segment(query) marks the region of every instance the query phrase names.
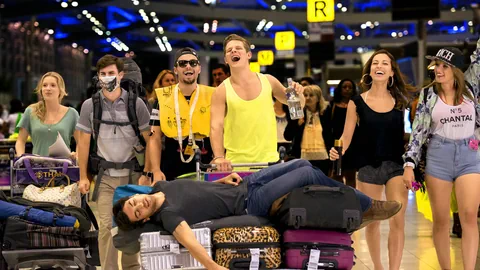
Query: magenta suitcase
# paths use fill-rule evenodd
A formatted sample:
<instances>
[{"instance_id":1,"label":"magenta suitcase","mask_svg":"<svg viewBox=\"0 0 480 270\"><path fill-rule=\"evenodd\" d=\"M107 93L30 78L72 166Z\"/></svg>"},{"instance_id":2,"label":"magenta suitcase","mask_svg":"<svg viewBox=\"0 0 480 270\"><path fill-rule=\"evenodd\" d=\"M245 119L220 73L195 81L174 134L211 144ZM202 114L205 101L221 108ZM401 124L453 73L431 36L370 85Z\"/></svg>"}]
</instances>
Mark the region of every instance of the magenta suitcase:
<instances>
[{"instance_id":1,"label":"magenta suitcase","mask_svg":"<svg viewBox=\"0 0 480 270\"><path fill-rule=\"evenodd\" d=\"M283 236L283 243L285 250L285 263L287 268L302 269L332 269L351 270L354 264L354 250L351 246L353 243L349 234L343 232L316 230L286 230Z\"/></svg>"}]
</instances>

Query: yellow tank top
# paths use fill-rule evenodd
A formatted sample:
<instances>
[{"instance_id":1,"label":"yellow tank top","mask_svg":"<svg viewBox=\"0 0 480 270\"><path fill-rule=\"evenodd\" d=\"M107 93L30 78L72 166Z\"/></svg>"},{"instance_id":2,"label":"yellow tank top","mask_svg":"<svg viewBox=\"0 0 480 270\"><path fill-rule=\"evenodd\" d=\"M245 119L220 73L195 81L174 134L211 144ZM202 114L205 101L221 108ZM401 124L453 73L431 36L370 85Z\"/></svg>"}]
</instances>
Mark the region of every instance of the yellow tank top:
<instances>
[{"instance_id":1,"label":"yellow tank top","mask_svg":"<svg viewBox=\"0 0 480 270\"><path fill-rule=\"evenodd\" d=\"M176 85L155 89L159 104L159 110L160 126L163 133L166 137L177 139L178 133L175 110L174 93L173 93L176 88ZM199 94L198 99L192 115L192 131L196 138L208 137L210 130L210 116L211 98L214 88L203 85L199 85ZM190 109L190 104L198 92L196 90L192 93L191 100L189 103L178 88L178 96L180 121L182 129L181 137L186 137L189 135L190 127L190 121L189 117Z\"/></svg>"},{"instance_id":2,"label":"yellow tank top","mask_svg":"<svg viewBox=\"0 0 480 270\"><path fill-rule=\"evenodd\" d=\"M252 100L246 101L238 96L232 86L229 78L224 81L226 89L226 95L227 113L224 120L224 146L226 150L226 158L233 163L272 162L278 161L277 144L276 121L272 98L272 88L266 76L257 72L258 77L261 82L262 88L259 96Z\"/></svg>"}]
</instances>

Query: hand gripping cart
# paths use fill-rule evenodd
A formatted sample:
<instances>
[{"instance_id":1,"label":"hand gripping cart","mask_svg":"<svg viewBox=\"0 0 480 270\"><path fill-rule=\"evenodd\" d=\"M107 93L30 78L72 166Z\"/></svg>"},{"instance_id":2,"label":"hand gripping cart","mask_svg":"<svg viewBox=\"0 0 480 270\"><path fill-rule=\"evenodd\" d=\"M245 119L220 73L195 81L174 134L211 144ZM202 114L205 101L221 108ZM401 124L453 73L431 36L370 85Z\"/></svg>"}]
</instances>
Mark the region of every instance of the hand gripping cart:
<instances>
[{"instance_id":1,"label":"hand gripping cart","mask_svg":"<svg viewBox=\"0 0 480 270\"><path fill-rule=\"evenodd\" d=\"M203 164L201 161L201 153L200 149L196 149L194 158L196 163L196 180L202 180L211 182L222 178L228 176L232 172L201 171L204 170L216 170L217 166L216 164ZM245 170L235 171L238 175L242 178L255 172L265 167L268 167L279 163L283 163L286 155L286 150L283 146L279 148L279 161L275 162L255 163L245 163L231 164L232 168L245 168Z\"/></svg>"}]
</instances>

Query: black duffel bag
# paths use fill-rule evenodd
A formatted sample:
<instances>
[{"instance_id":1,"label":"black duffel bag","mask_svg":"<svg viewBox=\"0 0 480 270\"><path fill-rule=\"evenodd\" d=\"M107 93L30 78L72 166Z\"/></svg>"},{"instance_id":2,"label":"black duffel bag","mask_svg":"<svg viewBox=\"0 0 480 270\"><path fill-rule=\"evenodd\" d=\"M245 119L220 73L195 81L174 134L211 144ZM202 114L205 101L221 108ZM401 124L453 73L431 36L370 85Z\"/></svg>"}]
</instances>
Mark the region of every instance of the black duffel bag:
<instances>
[{"instance_id":1,"label":"black duffel bag","mask_svg":"<svg viewBox=\"0 0 480 270\"><path fill-rule=\"evenodd\" d=\"M7 219L4 231L3 243L2 246L3 250L37 249L62 248L76 248L80 247L81 234L80 230L70 227L53 227L36 224L17 216L12 216Z\"/></svg>"},{"instance_id":2,"label":"black duffel bag","mask_svg":"<svg viewBox=\"0 0 480 270\"><path fill-rule=\"evenodd\" d=\"M360 202L352 188L348 187L329 187L318 185L311 185L305 187L294 189L285 199L275 216L276 221L281 225L292 227L296 229L305 228L352 232L360 227L362 220L362 214Z\"/></svg>"}]
</instances>

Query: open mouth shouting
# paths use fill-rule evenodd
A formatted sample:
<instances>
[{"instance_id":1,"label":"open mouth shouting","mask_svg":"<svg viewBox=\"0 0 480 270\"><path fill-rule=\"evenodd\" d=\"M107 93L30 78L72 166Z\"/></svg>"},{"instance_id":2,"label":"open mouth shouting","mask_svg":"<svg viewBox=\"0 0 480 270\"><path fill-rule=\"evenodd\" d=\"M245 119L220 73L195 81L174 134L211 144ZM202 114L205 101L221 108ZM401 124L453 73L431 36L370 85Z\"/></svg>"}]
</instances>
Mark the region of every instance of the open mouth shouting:
<instances>
[{"instance_id":1,"label":"open mouth shouting","mask_svg":"<svg viewBox=\"0 0 480 270\"><path fill-rule=\"evenodd\" d=\"M235 55L236 56L232 56L231 59L233 62L238 62L240 59L240 57Z\"/></svg>"},{"instance_id":2,"label":"open mouth shouting","mask_svg":"<svg viewBox=\"0 0 480 270\"><path fill-rule=\"evenodd\" d=\"M194 72L192 71L188 71L184 72L184 75L187 76L193 76L194 74Z\"/></svg>"}]
</instances>

